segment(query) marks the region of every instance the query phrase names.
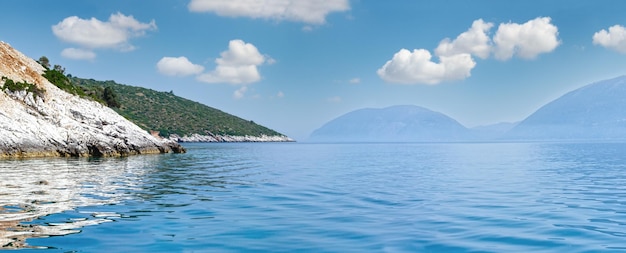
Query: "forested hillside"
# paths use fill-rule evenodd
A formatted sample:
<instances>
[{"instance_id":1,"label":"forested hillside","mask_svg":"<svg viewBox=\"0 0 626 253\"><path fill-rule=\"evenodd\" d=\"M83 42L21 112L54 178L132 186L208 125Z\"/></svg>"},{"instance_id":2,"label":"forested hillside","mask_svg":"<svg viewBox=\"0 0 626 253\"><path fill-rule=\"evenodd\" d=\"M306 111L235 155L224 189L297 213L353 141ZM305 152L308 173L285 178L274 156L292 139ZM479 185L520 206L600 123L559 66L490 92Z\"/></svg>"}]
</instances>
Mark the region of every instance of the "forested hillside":
<instances>
[{"instance_id":1,"label":"forested hillside","mask_svg":"<svg viewBox=\"0 0 626 253\"><path fill-rule=\"evenodd\" d=\"M235 116L197 102L192 101L175 95L171 92L162 92L144 88L120 84L113 81L101 81L71 77L72 84L81 87L87 95L98 98L122 115L147 131L158 131L160 136L167 137L171 134L176 134L180 136L195 134L208 135L259 136L263 135L272 136L278 136L282 134L253 122Z\"/></svg>"}]
</instances>

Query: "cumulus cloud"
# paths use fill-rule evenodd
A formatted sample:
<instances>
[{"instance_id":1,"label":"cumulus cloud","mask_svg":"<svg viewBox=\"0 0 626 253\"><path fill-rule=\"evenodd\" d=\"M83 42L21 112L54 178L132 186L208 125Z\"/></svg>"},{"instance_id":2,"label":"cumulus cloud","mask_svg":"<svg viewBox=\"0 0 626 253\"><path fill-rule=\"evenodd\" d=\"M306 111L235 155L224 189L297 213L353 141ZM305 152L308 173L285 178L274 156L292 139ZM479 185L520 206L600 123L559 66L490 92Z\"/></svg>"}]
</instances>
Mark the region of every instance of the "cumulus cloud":
<instances>
[{"instance_id":1,"label":"cumulus cloud","mask_svg":"<svg viewBox=\"0 0 626 253\"><path fill-rule=\"evenodd\" d=\"M614 50L621 53L626 53L626 27L619 25L613 25L608 30L603 29L597 32L593 36L593 44L602 46L609 49Z\"/></svg>"},{"instance_id":2,"label":"cumulus cloud","mask_svg":"<svg viewBox=\"0 0 626 253\"><path fill-rule=\"evenodd\" d=\"M551 18L547 17L539 17L523 24L511 23L506 23L500 24L493 38L494 46L494 53L496 58L502 60L507 60L511 58L515 55L522 58L531 59L542 53L552 52L560 43L558 36L558 29L555 25L551 24Z\"/></svg>"},{"instance_id":3,"label":"cumulus cloud","mask_svg":"<svg viewBox=\"0 0 626 253\"><path fill-rule=\"evenodd\" d=\"M449 56L466 53L474 55L483 59L488 58L491 50L490 39L487 33L493 27L493 23L485 22L481 19L474 21L470 29L460 34L456 39L452 41L448 38L447 38L440 42L439 46L436 48L435 53L440 56Z\"/></svg>"},{"instance_id":4,"label":"cumulus cloud","mask_svg":"<svg viewBox=\"0 0 626 253\"><path fill-rule=\"evenodd\" d=\"M157 68L160 73L165 75L172 76L186 76L200 74L204 69L204 67L200 65L194 64L185 57L181 56L182 57L163 57L157 64Z\"/></svg>"},{"instance_id":5,"label":"cumulus cloud","mask_svg":"<svg viewBox=\"0 0 626 253\"><path fill-rule=\"evenodd\" d=\"M148 31L158 29L154 20L149 23L142 23L138 21L132 16L126 16L119 12L110 16L108 21L104 22L95 18L87 19L82 19L76 16L67 17L62 21L52 27L53 33L60 39L67 42L79 45L86 48L114 48L124 50L132 50L134 47L129 43L129 39L143 35Z\"/></svg>"},{"instance_id":6,"label":"cumulus cloud","mask_svg":"<svg viewBox=\"0 0 626 253\"><path fill-rule=\"evenodd\" d=\"M440 63L432 62L432 55L428 50L420 49L416 49L412 52L406 49L402 49L396 53L390 61L387 61L385 65L376 72L384 80L388 82L410 84L414 83L435 84L446 81L463 79L470 76L470 71L476 64L469 54L464 53L450 56L440 56Z\"/></svg>"},{"instance_id":7,"label":"cumulus cloud","mask_svg":"<svg viewBox=\"0 0 626 253\"><path fill-rule=\"evenodd\" d=\"M96 58L96 53L90 50L75 48L67 48L63 50L62 49L61 56L62 56L66 58L78 60L92 60Z\"/></svg>"},{"instance_id":8,"label":"cumulus cloud","mask_svg":"<svg viewBox=\"0 0 626 253\"><path fill-rule=\"evenodd\" d=\"M266 61L266 57L259 53L258 49L253 44L247 43L241 40L230 40L228 50L221 53L221 57L215 60L217 66L213 71L198 76L197 80L208 83L220 83L243 84L253 83L262 79L258 70L258 66L262 64Z\"/></svg>"},{"instance_id":9,"label":"cumulus cloud","mask_svg":"<svg viewBox=\"0 0 626 253\"><path fill-rule=\"evenodd\" d=\"M243 98L248 90L247 85L258 81L262 78L257 67L263 64L272 64L277 61L267 55L263 55L259 51L253 44L245 42L241 40L231 40L226 51L221 52L220 57L215 60L216 65L214 69L204 73L205 68L200 65L192 63L189 59L183 56L177 57L164 57L159 60L156 65L158 71L163 75L176 76L185 76L196 75L196 80L207 83L227 83L242 86L233 92L233 98L238 99ZM283 93L279 92L277 97L284 97Z\"/></svg>"},{"instance_id":10,"label":"cumulus cloud","mask_svg":"<svg viewBox=\"0 0 626 253\"><path fill-rule=\"evenodd\" d=\"M156 30L157 26L154 20L148 23L143 23L138 21L132 16L127 16L119 12L110 16L108 21L101 21L95 18L87 19L82 19L76 16L68 17L52 27L53 34L58 38L66 42L71 43L89 49L105 48L116 49L122 51L130 51L136 49L129 41L133 38L143 36L147 31ZM75 49L69 49L64 53L70 58L79 55L86 58L87 49L78 49L80 52Z\"/></svg>"},{"instance_id":11,"label":"cumulus cloud","mask_svg":"<svg viewBox=\"0 0 626 253\"><path fill-rule=\"evenodd\" d=\"M460 34L453 40L447 38L441 41L435 51L435 55L439 58L438 62L433 60L430 51L423 49L414 49L413 52L403 49L396 53L391 60L387 61L384 66L377 70L377 74L385 81L395 83L414 84L418 83L431 85L446 81L465 79L471 75L471 70L477 65L472 56L486 59L493 55L496 59L507 60L515 56L527 59L534 59L538 54L551 52L561 44L558 38L558 30L549 17L541 17L529 21L523 24L512 23L500 24L493 38L489 38L489 32L494 25L481 19L475 20L468 30Z\"/></svg>"},{"instance_id":12,"label":"cumulus cloud","mask_svg":"<svg viewBox=\"0 0 626 253\"><path fill-rule=\"evenodd\" d=\"M327 15L332 12L342 12L350 9L349 0L258 0L254 1L248 0L191 0L187 8L193 12L211 12L221 16L234 17L244 17L269 19L281 21L282 20L301 22L312 24L321 24L325 23Z\"/></svg>"}]
</instances>

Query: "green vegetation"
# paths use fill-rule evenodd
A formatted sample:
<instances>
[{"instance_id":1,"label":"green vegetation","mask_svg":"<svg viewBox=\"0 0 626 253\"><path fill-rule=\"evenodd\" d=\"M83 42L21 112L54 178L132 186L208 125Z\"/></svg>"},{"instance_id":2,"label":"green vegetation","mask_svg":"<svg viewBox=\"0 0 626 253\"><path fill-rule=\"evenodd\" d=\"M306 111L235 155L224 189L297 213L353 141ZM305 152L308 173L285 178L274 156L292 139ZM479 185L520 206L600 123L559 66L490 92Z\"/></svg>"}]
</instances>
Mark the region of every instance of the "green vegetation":
<instances>
[{"instance_id":1,"label":"green vegetation","mask_svg":"<svg viewBox=\"0 0 626 253\"><path fill-rule=\"evenodd\" d=\"M63 90L71 94L78 95L78 96L96 101L113 108L117 108L121 105L117 99L117 95L114 90L110 89L102 88L86 89L74 84L70 81L71 75L65 75L65 68L60 65L54 65L52 69L50 69L50 64L48 59L46 56L42 56L37 62L42 65L45 69L43 76L54 85Z\"/></svg>"},{"instance_id":2,"label":"green vegetation","mask_svg":"<svg viewBox=\"0 0 626 253\"><path fill-rule=\"evenodd\" d=\"M43 76L59 88L69 93L97 101L109 107L147 131L158 131L160 136L167 137L172 134L177 134L181 136L194 134L209 135L209 134L242 136L281 135L280 133L256 124L252 121L248 121L196 102L176 96L171 92L160 92L148 89L118 84L113 81L98 81L91 79L85 79L77 78L65 73L65 68L59 65L51 66L48 58L42 55L37 62L45 68Z\"/></svg>"},{"instance_id":3,"label":"green vegetation","mask_svg":"<svg viewBox=\"0 0 626 253\"><path fill-rule=\"evenodd\" d=\"M161 136L167 137L171 134L185 135L196 134L206 135L210 134L221 135L253 136L268 135L281 135L280 133L254 123L229 114L203 104L179 97L170 92L161 92L139 87L118 84L113 81L100 81L70 77L71 85L79 87L87 94L94 94L99 97L120 114L146 130L158 131Z\"/></svg>"},{"instance_id":4,"label":"green vegetation","mask_svg":"<svg viewBox=\"0 0 626 253\"><path fill-rule=\"evenodd\" d=\"M121 105L118 99L117 93L114 91L112 87L108 86L106 87L105 87L102 93L102 97L106 103L107 106L114 108L119 108Z\"/></svg>"},{"instance_id":5,"label":"green vegetation","mask_svg":"<svg viewBox=\"0 0 626 253\"><path fill-rule=\"evenodd\" d=\"M27 82L16 82L9 78L5 76L2 76L1 79L4 83L2 87L3 90L8 90L12 92L19 91L26 91L32 93L33 98L39 97L43 97L45 90L38 88L35 84L31 84Z\"/></svg>"},{"instance_id":6,"label":"green vegetation","mask_svg":"<svg viewBox=\"0 0 626 253\"><path fill-rule=\"evenodd\" d=\"M41 65L46 69L50 69L50 65L49 60L46 56L42 56L42 58L41 56L37 62Z\"/></svg>"},{"instance_id":7,"label":"green vegetation","mask_svg":"<svg viewBox=\"0 0 626 253\"><path fill-rule=\"evenodd\" d=\"M89 96L78 86L72 84L69 79L64 73L59 70L55 69L50 70L50 69L45 70L43 76L56 86L65 91L71 94L77 95L84 98Z\"/></svg>"},{"instance_id":8,"label":"green vegetation","mask_svg":"<svg viewBox=\"0 0 626 253\"><path fill-rule=\"evenodd\" d=\"M54 65L53 69L50 69L50 65L49 60L46 56L41 56L37 62L42 65L45 69L43 76L49 81L56 86L61 89L67 92L75 95L79 95L81 97L88 97L86 93L79 87L72 84L69 79L65 74L65 68L59 65Z\"/></svg>"}]
</instances>

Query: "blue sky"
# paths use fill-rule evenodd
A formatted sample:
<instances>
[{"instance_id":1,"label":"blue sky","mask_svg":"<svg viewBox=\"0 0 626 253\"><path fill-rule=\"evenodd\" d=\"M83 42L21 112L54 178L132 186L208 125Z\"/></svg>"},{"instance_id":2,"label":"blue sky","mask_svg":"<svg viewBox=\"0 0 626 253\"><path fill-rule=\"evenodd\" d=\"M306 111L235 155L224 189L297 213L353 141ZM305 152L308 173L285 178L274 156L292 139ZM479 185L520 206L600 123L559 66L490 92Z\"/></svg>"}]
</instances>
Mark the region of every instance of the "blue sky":
<instances>
[{"instance_id":1,"label":"blue sky","mask_svg":"<svg viewBox=\"0 0 626 253\"><path fill-rule=\"evenodd\" d=\"M44 54L55 64L63 65L74 76L105 80L174 93L264 125L301 140L326 122L355 109L408 104L421 106L447 114L468 127L523 119L541 106L571 90L593 82L626 74L626 1L428 1L403 0L387 1L341 0L187 0L153 1L144 0L68 1L5 0L0 17L0 39L36 60Z\"/></svg>"}]
</instances>

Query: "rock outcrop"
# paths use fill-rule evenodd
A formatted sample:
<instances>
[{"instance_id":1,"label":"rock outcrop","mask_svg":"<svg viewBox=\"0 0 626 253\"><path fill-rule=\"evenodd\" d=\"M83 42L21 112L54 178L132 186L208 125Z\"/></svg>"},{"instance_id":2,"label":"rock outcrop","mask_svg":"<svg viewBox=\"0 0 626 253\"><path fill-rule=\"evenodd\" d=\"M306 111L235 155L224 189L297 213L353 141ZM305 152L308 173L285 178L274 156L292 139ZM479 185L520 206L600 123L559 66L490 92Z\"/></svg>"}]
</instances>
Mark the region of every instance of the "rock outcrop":
<instances>
[{"instance_id":1,"label":"rock outcrop","mask_svg":"<svg viewBox=\"0 0 626 253\"><path fill-rule=\"evenodd\" d=\"M14 49L8 43L0 42L0 77L5 77L0 83L0 152L0 157L71 156L120 156L151 153L184 152L184 148L174 141L156 138L121 116L111 109L97 102L81 98L61 90L42 76L45 70L41 65ZM6 80L34 84L38 89L44 91L39 94L26 90L12 90L5 88Z\"/></svg>"},{"instance_id":2,"label":"rock outcrop","mask_svg":"<svg viewBox=\"0 0 626 253\"><path fill-rule=\"evenodd\" d=\"M221 135L202 135L196 134L181 136L175 134L171 134L169 138L174 141L179 142L295 142L295 140L289 137L282 135L274 135L270 136L266 135L256 136L243 136Z\"/></svg>"}]
</instances>

